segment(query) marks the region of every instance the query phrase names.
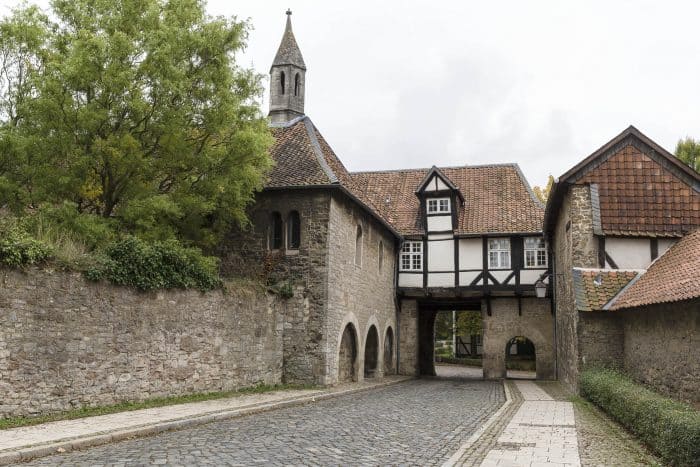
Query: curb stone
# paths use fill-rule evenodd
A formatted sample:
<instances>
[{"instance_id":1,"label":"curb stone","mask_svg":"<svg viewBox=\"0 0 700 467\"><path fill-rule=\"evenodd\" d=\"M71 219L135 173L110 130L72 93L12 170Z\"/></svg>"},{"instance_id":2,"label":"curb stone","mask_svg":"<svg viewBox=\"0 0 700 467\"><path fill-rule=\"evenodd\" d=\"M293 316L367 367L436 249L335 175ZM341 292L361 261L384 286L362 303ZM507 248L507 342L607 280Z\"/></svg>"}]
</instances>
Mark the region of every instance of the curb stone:
<instances>
[{"instance_id":1,"label":"curb stone","mask_svg":"<svg viewBox=\"0 0 700 467\"><path fill-rule=\"evenodd\" d=\"M139 426L128 429L90 435L48 443L0 451L0 466L8 465L48 456L74 451L125 440L151 436L168 431L172 431L195 427L213 422L236 418L279 409L303 405L337 397L354 394L387 387L415 379L407 376L406 378L383 382L368 386L337 391L320 392L273 402L255 404L239 408L207 413L196 415L181 419L173 419L161 422Z\"/></svg>"}]
</instances>

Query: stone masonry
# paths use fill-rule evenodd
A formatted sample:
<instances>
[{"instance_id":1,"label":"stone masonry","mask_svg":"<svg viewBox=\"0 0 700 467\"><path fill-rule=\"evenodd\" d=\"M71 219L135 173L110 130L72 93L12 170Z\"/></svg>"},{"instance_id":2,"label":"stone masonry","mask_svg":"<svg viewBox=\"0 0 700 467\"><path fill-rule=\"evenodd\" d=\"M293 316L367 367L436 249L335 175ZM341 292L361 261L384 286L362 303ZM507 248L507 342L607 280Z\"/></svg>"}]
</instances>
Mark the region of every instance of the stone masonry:
<instances>
[{"instance_id":1,"label":"stone masonry","mask_svg":"<svg viewBox=\"0 0 700 467\"><path fill-rule=\"evenodd\" d=\"M108 405L123 401L205 392L233 390L262 383L275 384L282 382L283 344L283 300L251 287L238 290L201 293L196 291L138 292L127 288L87 281L79 274L30 269L24 272L0 270L3 292L0 299L0 417L31 415L61 411L84 406Z\"/></svg>"}]
</instances>

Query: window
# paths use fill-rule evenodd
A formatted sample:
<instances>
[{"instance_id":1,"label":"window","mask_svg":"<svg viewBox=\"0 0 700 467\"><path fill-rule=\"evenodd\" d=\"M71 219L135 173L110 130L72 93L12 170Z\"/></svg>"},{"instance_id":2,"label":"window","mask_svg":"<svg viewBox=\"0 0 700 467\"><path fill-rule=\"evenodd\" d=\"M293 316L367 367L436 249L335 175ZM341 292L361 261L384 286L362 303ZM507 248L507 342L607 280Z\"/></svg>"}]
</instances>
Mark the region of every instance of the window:
<instances>
[{"instance_id":1,"label":"window","mask_svg":"<svg viewBox=\"0 0 700 467\"><path fill-rule=\"evenodd\" d=\"M282 95L286 94L285 93L285 73L282 71L280 74L280 90Z\"/></svg>"},{"instance_id":2,"label":"window","mask_svg":"<svg viewBox=\"0 0 700 467\"><path fill-rule=\"evenodd\" d=\"M450 198L441 198L439 199L428 199L427 201L428 213L450 213Z\"/></svg>"},{"instance_id":3,"label":"window","mask_svg":"<svg viewBox=\"0 0 700 467\"><path fill-rule=\"evenodd\" d=\"M510 269L510 238L493 238L488 240L488 263L489 269Z\"/></svg>"},{"instance_id":4,"label":"window","mask_svg":"<svg viewBox=\"0 0 700 467\"><path fill-rule=\"evenodd\" d=\"M538 237L528 237L524 239L524 259L526 268L547 267L547 253L544 238Z\"/></svg>"},{"instance_id":5,"label":"window","mask_svg":"<svg viewBox=\"0 0 700 467\"><path fill-rule=\"evenodd\" d=\"M382 241L379 242L378 253L378 268L381 273L383 266L384 246Z\"/></svg>"},{"instance_id":6,"label":"window","mask_svg":"<svg viewBox=\"0 0 700 467\"><path fill-rule=\"evenodd\" d=\"M422 271L422 261L423 243L419 241L408 241L403 243L400 256L400 271Z\"/></svg>"},{"instance_id":7,"label":"window","mask_svg":"<svg viewBox=\"0 0 700 467\"><path fill-rule=\"evenodd\" d=\"M358 224L356 231L355 257L355 266L361 266L362 258L362 228Z\"/></svg>"},{"instance_id":8,"label":"window","mask_svg":"<svg viewBox=\"0 0 700 467\"><path fill-rule=\"evenodd\" d=\"M295 75L294 86L294 95L297 96L299 95L300 77L299 73L296 73Z\"/></svg>"},{"instance_id":9,"label":"window","mask_svg":"<svg viewBox=\"0 0 700 467\"><path fill-rule=\"evenodd\" d=\"M294 250L299 249L300 243L300 219L298 211L291 211L288 216L287 223L287 250Z\"/></svg>"},{"instance_id":10,"label":"window","mask_svg":"<svg viewBox=\"0 0 700 467\"><path fill-rule=\"evenodd\" d=\"M281 216L279 212L273 212L271 216L269 232L269 249L281 249L283 245L283 225Z\"/></svg>"}]
</instances>

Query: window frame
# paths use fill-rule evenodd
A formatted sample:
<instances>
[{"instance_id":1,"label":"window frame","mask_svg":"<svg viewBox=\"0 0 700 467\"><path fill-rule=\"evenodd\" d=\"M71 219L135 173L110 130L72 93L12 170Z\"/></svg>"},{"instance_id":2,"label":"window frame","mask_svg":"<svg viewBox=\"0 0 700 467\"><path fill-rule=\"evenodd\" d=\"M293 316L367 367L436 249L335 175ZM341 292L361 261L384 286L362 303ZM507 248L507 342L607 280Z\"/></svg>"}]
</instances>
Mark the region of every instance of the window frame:
<instances>
[{"instance_id":1,"label":"window frame","mask_svg":"<svg viewBox=\"0 0 700 467\"><path fill-rule=\"evenodd\" d=\"M449 197L444 197L442 198L428 198L426 204L427 214L451 214L451 201ZM431 209L431 202L435 202L435 210ZM443 208L442 202L446 202L446 206L444 210Z\"/></svg>"},{"instance_id":2,"label":"window frame","mask_svg":"<svg viewBox=\"0 0 700 467\"><path fill-rule=\"evenodd\" d=\"M295 251L299 250L301 242L301 221L300 216L298 211L292 210L287 214L286 230L285 228L286 233L285 246L287 251ZM291 245L293 238L295 233L297 242L296 246ZM296 231L292 230L296 227Z\"/></svg>"},{"instance_id":3,"label":"window frame","mask_svg":"<svg viewBox=\"0 0 700 467\"><path fill-rule=\"evenodd\" d=\"M523 240L523 267L527 269L544 269L548 268L548 263L547 244L544 238L540 237L525 237ZM528 252L534 252L535 265L528 266ZM533 248L532 247L528 248L527 241L535 239L541 242L537 247ZM544 259L544 264L540 264L540 253Z\"/></svg>"},{"instance_id":4,"label":"window frame","mask_svg":"<svg viewBox=\"0 0 700 467\"><path fill-rule=\"evenodd\" d=\"M355 247L355 251L354 262L355 266L361 268L362 266L363 244L363 239L364 233L361 225L358 224L356 228Z\"/></svg>"},{"instance_id":5,"label":"window frame","mask_svg":"<svg viewBox=\"0 0 700 467\"><path fill-rule=\"evenodd\" d=\"M511 256L512 250L512 243L510 237L492 237L487 239L487 262L489 270L507 270L512 269L512 260ZM507 241L508 248L492 248L492 241L499 241L503 240ZM497 262L495 266L492 262L492 253L496 253ZM505 256L507 259L507 264L502 260ZM506 257L503 253L507 253Z\"/></svg>"},{"instance_id":6,"label":"window frame","mask_svg":"<svg viewBox=\"0 0 700 467\"><path fill-rule=\"evenodd\" d=\"M399 256L399 272L423 272L423 241L412 241L408 240L403 242ZM405 257L408 261L408 267L404 267L404 261ZM416 268L416 258L419 264Z\"/></svg>"},{"instance_id":7,"label":"window frame","mask_svg":"<svg viewBox=\"0 0 700 467\"><path fill-rule=\"evenodd\" d=\"M284 221L280 212L274 211L270 213L269 224L268 247L269 251L278 251L285 247L285 237L284 239L285 230ZM279 237L276 235L279 228ZM276 224L278 220L279 225ZM275 241L278 240L278 243Z\"/></svg>"}]
</instances>

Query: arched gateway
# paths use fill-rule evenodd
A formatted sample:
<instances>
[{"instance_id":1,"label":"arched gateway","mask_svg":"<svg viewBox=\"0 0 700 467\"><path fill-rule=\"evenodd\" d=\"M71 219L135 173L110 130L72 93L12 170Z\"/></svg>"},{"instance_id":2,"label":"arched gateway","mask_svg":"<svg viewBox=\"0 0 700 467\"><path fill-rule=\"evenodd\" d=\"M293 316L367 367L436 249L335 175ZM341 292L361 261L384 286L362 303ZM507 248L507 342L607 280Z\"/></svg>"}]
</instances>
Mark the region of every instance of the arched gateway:
<instances>
[{"instance_id":1,"label":"arched gateway","mask_svg":"<svg viewBox=\"0 0 700 467\"><path fill-rule=\"evenodd\" d=\"M351 382L357 380L357 373L356 369L357 365L357 334L354 326L352 323L348 323L343 332L340 345L338 363L338 382Z\"/></svg>"}]
</instances>

